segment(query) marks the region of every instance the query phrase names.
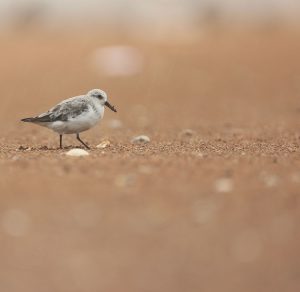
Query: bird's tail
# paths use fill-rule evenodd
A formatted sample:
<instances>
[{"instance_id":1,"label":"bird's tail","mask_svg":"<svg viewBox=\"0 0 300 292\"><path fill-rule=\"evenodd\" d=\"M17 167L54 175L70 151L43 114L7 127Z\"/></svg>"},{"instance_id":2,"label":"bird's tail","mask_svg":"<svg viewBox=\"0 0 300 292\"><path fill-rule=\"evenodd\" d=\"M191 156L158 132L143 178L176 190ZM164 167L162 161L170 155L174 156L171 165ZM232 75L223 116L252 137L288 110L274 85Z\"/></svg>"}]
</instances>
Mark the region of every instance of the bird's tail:
<instances>
[{"instance_id":1,"label":"bird's tail","mask_svg":"<svg viewBox=\"0 0 300 292\"><path fill-rule=\"evenodd\" d=\"M31 116L31 118L26 118L20 120L23 122L34 122L36 118L32 118Z\"/></svg>"}]
</instances>

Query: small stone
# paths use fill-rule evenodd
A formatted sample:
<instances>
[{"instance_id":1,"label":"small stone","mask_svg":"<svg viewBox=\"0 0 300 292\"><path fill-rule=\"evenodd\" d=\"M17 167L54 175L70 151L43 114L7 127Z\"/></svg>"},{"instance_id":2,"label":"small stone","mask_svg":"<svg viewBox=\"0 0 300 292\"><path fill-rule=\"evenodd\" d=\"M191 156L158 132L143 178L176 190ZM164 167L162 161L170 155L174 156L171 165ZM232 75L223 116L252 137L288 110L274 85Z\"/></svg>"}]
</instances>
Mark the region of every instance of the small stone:
<instances>
[{"instance_id":1,"label":"small stone","mask_svg":"<svg viewBox=\"0 0 300 292\"><path fill-rule=\"evenodd\" d=\"M67 152L66 151L66 155L76 157L84 156L88 156L89 154L88 152L82 149L75 148L73 149L72 149Z\"/></svg>"},{"instance_id":2,"label":"small stone","mask_svg":"<svg viewBox=\"0 0 300 292\"><path fill-rule=\"evenodd\" d=\"M24 151L29 149L29 147L25 146L21 146L23 145L19 146L20 147L16 150Z\"/></svg>"},{"instance_id":3,"label":"small stone","mask_svg":"<svg viewBox=\"0 0 300 292\"><path fill-rule=\"evenodd\" d=\"M199 158L203 158L208 155L206 154L205 154L199 151L195 151L194 150L193 155Z\"/></svg>"},{"instance_id":4,"label":"small stone","mask_svg":"<svg viewBox=\"0 0 300 292\"><path fill-rule=\"evenodd\" d=\"M48 146L40 146L42 147L38 148L38 150L49 150Z\"/></svg>"},{"instance_id":5,"label":"small stone","mask_svg":"<svg viewBox=\"0 0 300 292\"><path fill-rule=\"evenodd\" d=\"M112 143L108 140L104 140L106 141L102 141L98 146L97 144L96 148L103 149L109 147L111 144Z\"/></svg>"},{"instance_id":6,"label":"small stone","mask_svg":"<svg viewBox=\"0 0 300 292\"><path fill-rule=\"evenodd\" d=\"M191 129L185 129L180 133L181 135L182 136L187 137L191 137L195 135L197 133Z\"/></svg>"},{"instance_id":7,"label":"small stone","mask_svg":"<svg viewBox=\"0 0 300 292\"><path fill-rule=\"evenodd\" d=\"M233 189L233 183L232 179L228 178L221 178L215 181L215 188L217 192L223 193L227 193L232 191Z\"/></svg>"},{"instance_id":8,"label":"small stone","mask_svg":"<svg viewBox=\"0 0 300 292\"><path fill-rule=\"evenodd\" d=\"M265 186L270 188L275 187L277 186L279 182L279 178L275 175L263 173L262 172L261 177L262 179L265 185Z\"/></svg>"},{"instance_id":9,"label":"small stone","mask_svg":"<svg viewBox=\"0 0 300 292\"><path fill-rule=\"evenodd\" d=\"M131 143L148 143L150 142L150 138L148 136L144 135L142 135L134 137L131 141Z\"/></svg>"}]
</instances>

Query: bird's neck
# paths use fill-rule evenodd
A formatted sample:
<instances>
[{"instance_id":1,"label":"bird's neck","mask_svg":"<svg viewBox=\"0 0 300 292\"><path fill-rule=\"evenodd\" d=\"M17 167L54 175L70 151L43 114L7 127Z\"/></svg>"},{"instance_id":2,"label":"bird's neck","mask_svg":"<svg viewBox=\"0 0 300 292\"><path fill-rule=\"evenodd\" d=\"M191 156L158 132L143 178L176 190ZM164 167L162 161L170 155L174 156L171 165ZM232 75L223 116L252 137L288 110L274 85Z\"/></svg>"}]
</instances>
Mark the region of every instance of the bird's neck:
<instances>
[{"instance_id":1,"label":"bird's neck","mask_svg":"<svg viewBox=\"0 0 300 292\"><path fill-rule=\"evenodd\" d=\"M100 102L100 101L93 99L91 99L91 105L94 111L98 114L102 116L104 112L104 107Z\"/></svg>"}]
</instances>

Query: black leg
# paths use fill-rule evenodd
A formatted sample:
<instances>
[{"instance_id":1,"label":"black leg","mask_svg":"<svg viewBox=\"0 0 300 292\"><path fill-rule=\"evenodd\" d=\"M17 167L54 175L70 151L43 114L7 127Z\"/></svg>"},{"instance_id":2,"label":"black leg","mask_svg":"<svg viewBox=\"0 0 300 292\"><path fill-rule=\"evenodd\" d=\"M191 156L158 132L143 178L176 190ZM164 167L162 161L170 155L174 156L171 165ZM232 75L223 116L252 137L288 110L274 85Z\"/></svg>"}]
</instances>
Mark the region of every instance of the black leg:
<instances>
[{"instance_id":1,"label":"black leg","mask_svg":"<svg viewBox=\"0 0 300 292\"><path fill-rule=\"evenodd\" d=\"M61 133L60 135L60 149L62 149L62 139L63 135Z\"/></svg>"},{"instance_id":2,"label":"black leg","mask_svg":"<svg viewBox=\"0 0 300 292\"><path fill-rule=\"evenodd\" d=\"M90 147L81 140L79 134L76 135L78 136L76 136L78 141L79 141L88 149L90 149Z\"/></svg>"}]
</instances>

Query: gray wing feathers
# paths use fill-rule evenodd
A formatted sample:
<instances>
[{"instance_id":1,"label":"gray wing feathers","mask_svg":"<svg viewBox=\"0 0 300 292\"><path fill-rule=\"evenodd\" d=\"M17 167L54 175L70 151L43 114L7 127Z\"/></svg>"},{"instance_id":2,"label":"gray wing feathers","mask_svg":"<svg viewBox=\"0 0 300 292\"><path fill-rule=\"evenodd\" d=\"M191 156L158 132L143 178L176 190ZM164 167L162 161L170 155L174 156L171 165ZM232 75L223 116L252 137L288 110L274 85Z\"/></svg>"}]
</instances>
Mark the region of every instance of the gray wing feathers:
<instances>
[{"instance_id":1,"label":"gray wing feathers","mask_svg":"<svg viewBox=\"0 0 300 292\"><path fill-rule=\"evenodd\" d=\"M40 123L47 122L63 121L67 121L70 119L80 115L85 112L89 110L89 106L86 100L80 96L81 97L72 98L65 101L57 105L51 109L47 112L40 115L38 117L32 118L32 122L42 122Z\"/></svg>"}]
</instances>

